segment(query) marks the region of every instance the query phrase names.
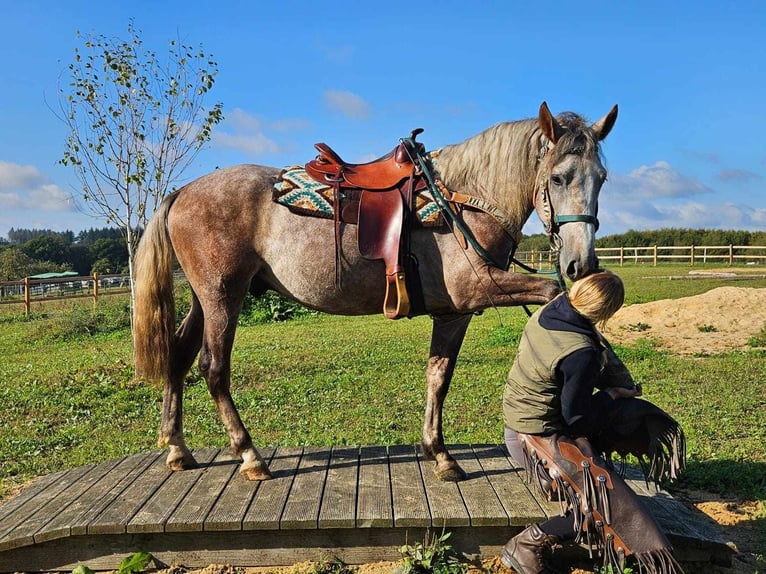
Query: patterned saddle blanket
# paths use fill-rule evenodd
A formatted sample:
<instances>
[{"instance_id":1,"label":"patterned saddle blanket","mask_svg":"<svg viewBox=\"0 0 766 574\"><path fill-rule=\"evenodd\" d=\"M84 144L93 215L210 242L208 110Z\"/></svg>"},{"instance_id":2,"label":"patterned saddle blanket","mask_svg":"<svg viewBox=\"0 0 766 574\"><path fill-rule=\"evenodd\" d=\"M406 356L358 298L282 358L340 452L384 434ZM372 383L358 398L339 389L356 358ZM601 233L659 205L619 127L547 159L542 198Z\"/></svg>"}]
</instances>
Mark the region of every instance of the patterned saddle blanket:
<instances>
[{"instance_id":1,"label":"patterned saddle blanket","mask_svg":"<svg viewBox=\"0 0 766 574\"><path fill-rule=\"evenodd\" d=\"M294 165L283 169L273 189L273 200L297 214L329 219L334 219L334 199L335 189L331 186L317 181L309 176L303 165ZM414 210L419 224L423 227L438 227L445 223L437 205L427 190L422 190L414 196ZM341 221L351 224L357 224L358 218L359 195L362 190L341 188Z\"/></svg>"}]
</instances>

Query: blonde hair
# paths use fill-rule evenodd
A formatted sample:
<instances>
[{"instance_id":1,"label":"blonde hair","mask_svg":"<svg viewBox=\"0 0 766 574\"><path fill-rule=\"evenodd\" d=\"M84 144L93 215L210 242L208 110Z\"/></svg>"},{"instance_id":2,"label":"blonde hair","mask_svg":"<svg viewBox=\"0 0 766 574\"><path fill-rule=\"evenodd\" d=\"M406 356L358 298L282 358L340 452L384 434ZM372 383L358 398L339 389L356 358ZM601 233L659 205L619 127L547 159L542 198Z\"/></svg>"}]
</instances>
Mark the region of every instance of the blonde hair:
<instances>
[{"instance_id":1,"label":"blonde hair","mask_svg":"<svg viewBox=\"0 0 766 574\"><path fill-rule=\"evenodd\" d=\"M591 274L582 279L574 282L569 292L569 299L573 307L582 315L595 324L603 324L617 312L624 303L624 285L619 276L609 271L603 270Z\"/></svg>"}]
</instances>

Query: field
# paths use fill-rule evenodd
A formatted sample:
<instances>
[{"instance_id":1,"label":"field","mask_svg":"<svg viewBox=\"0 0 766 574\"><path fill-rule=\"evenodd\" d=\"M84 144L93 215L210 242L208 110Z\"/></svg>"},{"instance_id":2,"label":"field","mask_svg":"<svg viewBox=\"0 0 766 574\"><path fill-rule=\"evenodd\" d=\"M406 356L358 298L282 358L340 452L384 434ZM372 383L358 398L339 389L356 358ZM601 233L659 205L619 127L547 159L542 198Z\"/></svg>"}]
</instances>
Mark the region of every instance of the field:
<instances>
[{"instance_id":1,"label":"field","mask_svg":"<svg viewBox=\"0 0 766 574\"><path fill-rule=\"evenodd\" d=\"M240 327L234 349L232 387L236 403L257 445L409 444L419 442L424 404L424 372L430 337L430 319L420 318L392 322L379 316L357 318L309 315L288 321L263 323L250 321ZM0 501L34 477L66 468L155 449L162 390L134 380L129 329L125 328L126 301L114 299L94 316L90 303L65 303L36 311L28 320L6 307L0 316L0 403L4 407L0 444ZM766 325L740 349L722 353L679 356L645 338L616 349L643 385L645 396L679 418L688 436L689 469L674 492L694 497L696 491L740 505L756 536L752 552L766 554L766 457L766 401L763 390L766 379ZM445 407L445 437L447 442L502 442L501 399L503 386L526 316L521 309L489 310L472 320ZM725 285L766 288L766 279L756 278L669 280L688 273L688 266L614 268L625 279L628 304L692 296ZM228 440L196 367L186 379L184 425L189 446L227 446Z\"/></svg>"}]
</instances>

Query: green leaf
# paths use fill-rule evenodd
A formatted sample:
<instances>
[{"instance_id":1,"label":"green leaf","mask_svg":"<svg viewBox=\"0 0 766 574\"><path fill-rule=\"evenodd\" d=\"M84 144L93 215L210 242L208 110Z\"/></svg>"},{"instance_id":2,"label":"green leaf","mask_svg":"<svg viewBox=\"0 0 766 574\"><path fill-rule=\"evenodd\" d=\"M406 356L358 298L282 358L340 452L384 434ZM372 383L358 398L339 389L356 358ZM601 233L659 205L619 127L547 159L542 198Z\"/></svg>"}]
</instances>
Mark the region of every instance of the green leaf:
<instances>
[{"instance_id":1,"label":"green leaf","mask_svg":"<svg viewBox=\"0 0 766 574\"><path fill-rule=\"evenodd\" d=\"M143 552L137 552L122 560L118 568L118 574L131 574L141 572L145 569L148 564L152 559L151 554Z\"/></svg>"},{"instance_id":2,"label":"green leaf","mask_svg":"<svg viewBox=\"0 0 766 574\"><path fill-rule=\"evenodd\" d=\"M95 574L95 572L86 565L82 564L80 564L72 570L72 574Z\"/></svg>"}]
</instances>

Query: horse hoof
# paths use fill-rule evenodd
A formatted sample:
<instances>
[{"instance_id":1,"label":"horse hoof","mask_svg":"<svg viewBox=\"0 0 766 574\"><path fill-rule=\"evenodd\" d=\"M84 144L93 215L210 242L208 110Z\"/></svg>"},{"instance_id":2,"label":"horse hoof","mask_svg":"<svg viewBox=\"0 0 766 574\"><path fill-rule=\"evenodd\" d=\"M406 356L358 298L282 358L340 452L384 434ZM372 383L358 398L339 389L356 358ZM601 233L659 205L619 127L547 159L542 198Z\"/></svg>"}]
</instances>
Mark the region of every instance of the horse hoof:
<instances>
[{"instance_id":1,"label":"horse hoof","mask_svg":"<svg viewBox=\"0 0 766 574\"><path fill-rule=\"evenodd\" d=\"M466 479L466 475L459 465L454 463L451 465L443 465L445 466L436 465L434 469L434 473L438 480L448 482L458 482Z\"/></svg>"},{"instance_id":2,"label":"horse hoof","mask_svg":"<svg viewBox=\"0 0 766 574\"><path fill-rule=\"evenodd\" d=\"M168 458L166 462L167 466L171 471L175 472L193 469L199 466L196 460L191 456L187 456L182 458L172 459Z\"/></svg>"},{"instance_id":3,"label":"horse hoof","mask_svg":"<svg viewBox=\"0 0 766 574\"><path fill-rule=\"evenodd\" d=\"M262 467L258 468L258 467L245 468L243 467L240 471L240 475L244 478L249 481L261 481L268 480L272 478L272 476L268 468Z\"/></svg>"}]
</instances>

